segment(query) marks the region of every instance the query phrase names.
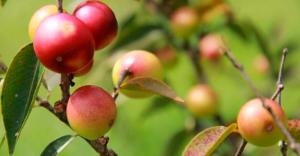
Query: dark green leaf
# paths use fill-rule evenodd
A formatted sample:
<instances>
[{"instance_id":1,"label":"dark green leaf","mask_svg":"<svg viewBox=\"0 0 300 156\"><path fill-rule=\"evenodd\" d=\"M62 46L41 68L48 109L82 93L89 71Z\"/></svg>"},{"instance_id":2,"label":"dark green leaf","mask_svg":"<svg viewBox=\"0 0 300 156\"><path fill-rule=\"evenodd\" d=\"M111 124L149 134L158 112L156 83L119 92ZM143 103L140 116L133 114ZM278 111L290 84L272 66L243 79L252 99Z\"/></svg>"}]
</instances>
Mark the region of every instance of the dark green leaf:
<instances>
[{"instance_id":1,"label":"dark green leaf","mask_svg":"<svg viewBox=\"0 0 300 156\"><path fill-rule=\"evenodd\" d=\"M220 144L232 133L236 131L237 126L236 124L232 124L227 127L223 126L217 126L206 129L200 132L199 134L194 137L186 147L182 155L183 156L204 156L211 155Z\"/></svg>"},{"instance_id":2,"label":"dark green leaf","mask_svg":"<svg viewBox=\"0 0 300 156\"><path fill-rule=\"evenodd\" d=\"M64 135L66 136L63 136L55 140L48 145L41 154L41 156L55 156L61 152L67 145L71 143L76 136L68 135Z\"/></svg>"},{"instance_id":3,"label":"dark green leaf","mask_svg":"<svg viewBox=\"0 0 300 156\"><path fill-rule=\"evenodd\" d=\"M143 90L156 94L166 97L175 101L176 102L181 104L184 103L184 100L177 96L176 94L168 85L163 82L162 81L147 77L139 77L131 79L125 83L121 85L121 88L133 88Z\"/></svg>"},{"instance_id":4,"label":"dark green leaf","mask_svg":"<svg viewBox=\"0 0 300 156\"><path fill-rule=\"evenodd\" d=\"M4 81L1 99L2 101L2 111L4 124L6 132L6 137L8 142L9 150L10 154L13 154L17 140L20 134L22 128L31 111L42 77L43 69L35 55L32 44L29 44L20 50L13 60L9 68Z\"/></svg>"}]
</instances>

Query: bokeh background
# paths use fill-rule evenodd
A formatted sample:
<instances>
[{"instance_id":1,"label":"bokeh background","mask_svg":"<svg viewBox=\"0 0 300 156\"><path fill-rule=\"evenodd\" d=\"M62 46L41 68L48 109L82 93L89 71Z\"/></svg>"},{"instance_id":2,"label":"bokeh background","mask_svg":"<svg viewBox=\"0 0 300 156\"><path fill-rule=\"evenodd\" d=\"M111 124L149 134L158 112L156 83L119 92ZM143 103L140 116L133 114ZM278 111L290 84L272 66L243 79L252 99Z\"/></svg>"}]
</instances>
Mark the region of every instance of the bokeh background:
<instances>
[{"instance_id":1,"label":"bokeh background","mask_svg":"<svg viewBox=\"0 0 300 156\"><path fill-rule=\"evenodd\" d=\"M159 156L164 155L172 137L184 128L190 116L188 112L171 101L165 100L157 100L156 96L144 99L130 99L121 95L117 101L118 105L118 116L115 124L109 133L110 139L109 145L121 156ZM284 108L289 118L296 118L300 116L300 80L300 51L297 47L300 43L300 1L296 0L228 0L228 3L232 8L238 20L251 20L266 39L271 50L274 54L277 70L279 65L280 49L292 42L294 47L288 56L287 63L289 70L284 79L285 89L282 96ZM34 11L44 5L57 2L49 0L40 1L36 0L8 0L7 4L0 10L0 60L9 65L13 58L21 47L30 42L27 31L29 21ZM240 106L254 95L238 73L224 57L219 63L201 62L209 83L217 92L220 100L219 111L221 115L228 124L234 122ZM44 109L35 107L32 112L23 130L15 152L15 156L37 156L53 140L63 135L75 133ZM239 60L244 65L245 69L262 93L267 96L271 96L272 91L276 89L275 81L270 72L260 73L254 68L253 61L255 57L262 53L255 39L244 40L225 28L218 31ZM118 52L122 52L133 49L141 49L151 39L145 39L111 53L108 48L96 53L94 67L88 75L75 79L76 85L73 90L84 84L96 84L111 92L113 87L111 77L111 68ZM174 68L166 68L165 75L169 85L177 92L180 97L185 97L187 92L196 82L196 76L188 57L182 52L178 52L178 61ZM140 10L141 2L136 0L102 0L111 7L120 23L132 13ZM93 156L98 154L83 140L78 138L59 155L64 156L80 156L84 155ZM279 155L279 150L277 146L265 148L260 148L250 145L246 149L245 153L249 155ZM64 5L67 11L71 11L82 0L65 0ZM61 96L57 86L51 94L50 100L53 104ZM185 143L179 142L176 146L176 138L171 146L179 155ZM6 144L0 148L0 156L8 155ZM3 125L0 124L0 135L4 134ZM41 89L41 96L47 95L45 89ZM212 119L200 119L200 122L208 122ZM155 100L157 109L151 109ZM105 60L106 54L114 55ZM163 107L158 106L161 102Z\"/></svg>"}]
</instances>

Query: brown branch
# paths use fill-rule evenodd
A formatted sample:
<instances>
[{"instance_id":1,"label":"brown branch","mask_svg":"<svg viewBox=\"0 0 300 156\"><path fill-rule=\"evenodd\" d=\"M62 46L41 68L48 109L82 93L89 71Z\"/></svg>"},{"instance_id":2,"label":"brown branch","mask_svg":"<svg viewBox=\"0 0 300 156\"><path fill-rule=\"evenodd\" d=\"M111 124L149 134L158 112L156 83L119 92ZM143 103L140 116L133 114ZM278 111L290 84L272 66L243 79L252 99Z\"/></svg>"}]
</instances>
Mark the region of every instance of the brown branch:
<instances>
[{"instance_id":1,"label":"brown branch","mask_svg":"<svg viewBox=\"0 0 300 156\"><path fill-rule=\"evenodd\" d=\"M107 148L107 145L109 141L109 138L107 137L101 137L97 139L92 141L85 139L95 150L99 152L100 156L117 156L117 154L112 150Z\"/></svg>"},{"instance_id":2,"label":"brown branch","mask_svg":"<svg viewBox=\"0 0 300 156\"><path fill-rule=\"evenodd\" d=\"M289 146L296 154L300 156L300 146L295 140L290 133L284 124L269 106L264 103L264 99L263 98L259 93L257 89L253 83L250 78L244 71L244 70L241 65L235 58L231 52L227 49L225 49L225 56L229 59L236 69L238 69L243 77L247 82L251 88L252 90L261 101L263 106L270 114L274 120L277 125L285 136L290 144Z\"/></svg>"},{"instance_id":3,"label":"brown branch","mask_svg":"<svg viewBox=\"0 0 300 156\"><path fill-rule=\"evenodd\" d=\"M278 84L276 90L271 97L272 100L274 100L278 97L279 98L281 94L281 92L282 92L284 88L283 84ZM279 104L281 104L280 102Z\"/></svg>"},{"instance_id":4,"label":"brown branch","mask_svg":"<svg viewBox=\"0 0 300 156\"><path fill-rule=\"evenodd\" d=\"M243 139L239 147L238 148L238 149L234 156L241 156L247 144L247 141L244 139Z\"/></svg>"},{"instance_id":5,"label":"brown branch","mask_svg":"<svg viewBox=\"0 0 300 156\"><path fill-rule=\"evenodd\" d=\"M0 73L6 73L8 69L8 68L1 60L0 62Z\"/></svg>"}]
</instances>

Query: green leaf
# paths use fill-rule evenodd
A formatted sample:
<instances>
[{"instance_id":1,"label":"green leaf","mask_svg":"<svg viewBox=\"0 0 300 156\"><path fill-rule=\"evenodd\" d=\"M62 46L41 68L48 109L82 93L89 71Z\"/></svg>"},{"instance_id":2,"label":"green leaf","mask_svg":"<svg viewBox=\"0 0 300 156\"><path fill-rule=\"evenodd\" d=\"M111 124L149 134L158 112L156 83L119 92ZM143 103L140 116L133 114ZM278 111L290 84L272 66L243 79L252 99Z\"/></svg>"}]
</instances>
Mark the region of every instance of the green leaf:
<instances>
[{"instance_id":1,"label":"green leaf","mask_svg":"<svg viewBox=\"0 0 300 156\"><path fill-rule=\"evenodd\" d=\"M6 132L6 137L8 142L9 150L10 154L12 155L14 151L17 140L20 134L21 130L24 125L26 120L30 113L38 91L42 77L43 72L43 68L38 60L35 55L32 44L29 44L20 50L13 60L9 68L4 81L1 99L2 103L2 111L4 124Z\"/></svg>"},{"instance_id":2,"label":"green leaf","mask_svg":"<svg viewBox=\"0 0 300 156\"><path fill-rule=\"evenodd\" d=\"M143 90L156 94L169 98L180 104L184 103L184 100L177 96L175 92L166 84L163 82L162 81L147 77L138 77L129 80L123 84L121 85L121 89L124 88L133 88L141 90Z\"/></svg>"},{"instance_id":3,"label":"green leaf","mask_svg":"<svg viewBox=\"0 0 300 156\"><path fill-rule=\"evenodd\" d=\"M217 126L205 129L195 136L186 147L182 155L183 156L204 156L211 155L218 146L232 133L236 131L237 126L235 123L228 126L229 127L221 126Z\"/></svg>"},{"instance_id":4,"label":"green leaf","mask_svg":"<svg viewBox=\"0 0 300 156\"><path fill-rule=\"evenodd\" d=\"M61 152L65 147L73 141L76 136L75 134L75 136L71 135L67 135L63 136L55 140L48 145L41 154L41 156L55 156Z\"/></svg>"}]
</instances>

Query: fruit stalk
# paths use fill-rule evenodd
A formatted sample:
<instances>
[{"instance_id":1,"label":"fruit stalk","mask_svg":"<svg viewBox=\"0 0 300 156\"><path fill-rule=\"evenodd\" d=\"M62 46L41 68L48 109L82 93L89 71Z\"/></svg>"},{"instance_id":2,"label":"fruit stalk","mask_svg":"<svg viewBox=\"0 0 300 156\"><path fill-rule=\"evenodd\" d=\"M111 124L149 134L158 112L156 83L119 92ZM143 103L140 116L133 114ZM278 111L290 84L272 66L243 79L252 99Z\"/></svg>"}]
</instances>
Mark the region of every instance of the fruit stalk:
<instances>
[{"instance_id":1,"label":"fruit stalk","mask_svg":"<svg viewBox=\"0 0 300 156\"><path fill-rule=\"evenodd\" d=\"M58 11L61 13L63 12L63 0L57 0Z\"/></svg>"},{"instance_id":2,"label":"fruit stalk","mask_svg":"<svg viewBox=\"0 0 300 156\"><path fill-rule=\"evenodd\" d=\"M283 123L270 107L265 104L263 98L259 93L258 90L253 83L250 78L246 73L244 70L243 66L236 60L234 56L230 51L229 49L224 49L225 53L225 55L236 69L239 71L242 76L247 82L256 96L260 99L262 103L264 108L268 111L274 120L276 124L287 139L289 143L289 147L298 155L300 156L300 145L297 143ZM286 51L288 50L284 50L284 53L288 52ZM280 77L282 77L281 75Z\"/></svg>"}]
</instances>

